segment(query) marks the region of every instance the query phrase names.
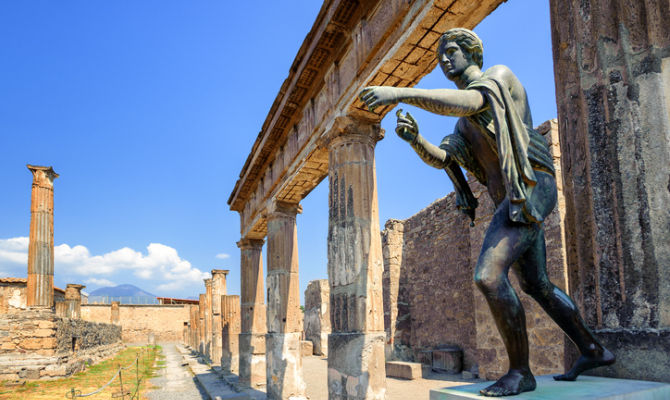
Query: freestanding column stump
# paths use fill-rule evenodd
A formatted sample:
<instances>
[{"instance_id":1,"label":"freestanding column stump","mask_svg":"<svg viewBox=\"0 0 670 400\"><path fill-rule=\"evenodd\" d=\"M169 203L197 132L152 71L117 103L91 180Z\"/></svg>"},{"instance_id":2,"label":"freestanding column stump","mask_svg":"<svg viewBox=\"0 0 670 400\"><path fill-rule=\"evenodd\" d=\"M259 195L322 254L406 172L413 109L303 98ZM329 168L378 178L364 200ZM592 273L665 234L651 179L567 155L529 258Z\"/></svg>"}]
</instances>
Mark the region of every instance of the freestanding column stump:
<instances>
[{"instance_id":1,"label":"freestanding column stump","mask_svg":"<svg viewBox=\"0 0 670 400\"><path fill-rule=\"evenodd\" d=\"M265 343L266 325L266 307L264 303L262 251L263 240L255 239L242 239L237 243L241 251L241 332L239 336L239 384L245 386L256 388L264 386L266 382Z\"/></svg>"},{"instance_id":2,"label":"freestanding column stump","mask_svg":"<svg viewBox=\"0 0 670 400\"><path fill-rule=\"evenodd\" d=\"M67 284L65 293L66 313L66 317L76 319L81 319L81 290L86 286L78 284Z\"/></svg>"},{"instance_id":3,"label":"freestanding column stump","mask_svg":"<svg viewBox=\"0 0 670 400\"><path fill-rule=\"evenodd\" d=\"M230 272L227 270L212 269L211 271L212 277L212 302L211 306L212 318L212 332L211 359L212 365L220 365L222 354L222 335L221 302L221 296L226 294L226 275Z\"/></svg>"},{"instance_id":4,"label":"freestanding column stump","mask_svg":"<svg viewBox=\"0 0 670 400\"><path fill-rule=\"evenodd\" d=\"M221 298L222 337L222 347L221 368L225 373L234 374L239 374L239 345L240 323L240 296L234 295L223 295Z\"/></svg>"},{"instance_id":5,"label":"freestanding column stump","mask_svg":"<svg viewBox=\"0 0 670 400\"><path fill-rule=\"evenodd\" d=\"M271 207L267 217L268 231L267 235L268 269L267 277L268 293L266 349L267 375L267 399L286 400L305 399L306 385L303 378L302 359L300 352L301 326L300 319L301 315L298 270L298 253L296 219L296 214L302 211L298 204L275 201Z\"/></svg>"},{"instance_id":6,"label":"freestanding column stump","mask_svg":"<svg viewBox=\"0 0 670 400\"><path fill-rule=\"evenodd\" d=\"M328 269L330 288L332 332L328 341L328 383L329 399L385 399L385 361L384 344L385 340L382 297L382 283L383 265L377 197L374 154L375 143L384 136L379 124L361 121L348 117L339 117L335 122L329 141L329 206Z\"/></svg>"},{"instance_id":7,"label":"freestanding column stump","mask_svg":"<svg viewBox=\"0 0 670 400\"><path fill-rule=\"evenodd\" d=\"M110 313L110 322L111 324L120 325L120 302L118 301L113 301L111 302Z\"/></svg>"},{"instance_id":8,"label":"freestanding column stump","mask_svg":"<svg viewBox=\"0 0 670 400\"><path fill-rule=\"evenodd\" d=\"M50 167L26 165L33 175L31 202L31 217L29 241L27 289L27 307L54 307L53 283L54 267L54 241L53 236L54 232L53 221L53 182L59 175Z\"/></svg>"}]
</instances>

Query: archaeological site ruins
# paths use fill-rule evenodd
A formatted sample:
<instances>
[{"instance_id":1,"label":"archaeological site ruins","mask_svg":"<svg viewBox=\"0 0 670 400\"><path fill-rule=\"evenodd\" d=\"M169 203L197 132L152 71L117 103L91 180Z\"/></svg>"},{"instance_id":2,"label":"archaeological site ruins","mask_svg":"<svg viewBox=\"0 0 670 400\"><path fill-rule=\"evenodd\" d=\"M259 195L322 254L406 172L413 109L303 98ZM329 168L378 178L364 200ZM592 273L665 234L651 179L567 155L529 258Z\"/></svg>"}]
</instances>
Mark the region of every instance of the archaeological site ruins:
<instances>
[{"instance_id":1,"label":"archaeological site ruins","mask_svg":"<svg viewBox=\"0 0 670 400\"><path fill-rule=\"evenodd\" d=\"M436 66L436 50L441 34L453 27L473 28L505 0L362 0L326 0L306 37L246 159L227 203L240 216L239 261L240 295L228 295L227 270L212 269L197 300L163 298L161 305L87 304L79 284L68 284L64 291L53 286L53 182L58 176L51 167L28 166L33 175L28 278L0 278L0 380L36 379L66 376L119 350L123 343L180 342L224 375L235 376L236 387L265 392L270 399L306 399L304 354L327 357L328 399L385 399L388 376L413 379L425 369L491 380L499 378L507 369L506 350L485 300L473 283L474 269L494 208L485 188L470 177L470 185L479 205L474 225L457 208L454 192L429 205L416 204L417 213L406 220L379 221L374 146L386 136L379 123L393 106L368 111L357 95L369 85L413 87ZM670 383L670 90L670 7L667 0L550 0L557 117L536 127L550 145L559 191L558 206L545 221L547 268L552 282L571 295L596 337L617 355L617 363L590 371L589 375ZM300 303L297 217L302 211L301 201L326 178L328 188L327 279L309 282L303 312ZM526 311L532 370L538 375L563 373L579 355L572 343L512 278Z\"/></svg>"}]
</instances>

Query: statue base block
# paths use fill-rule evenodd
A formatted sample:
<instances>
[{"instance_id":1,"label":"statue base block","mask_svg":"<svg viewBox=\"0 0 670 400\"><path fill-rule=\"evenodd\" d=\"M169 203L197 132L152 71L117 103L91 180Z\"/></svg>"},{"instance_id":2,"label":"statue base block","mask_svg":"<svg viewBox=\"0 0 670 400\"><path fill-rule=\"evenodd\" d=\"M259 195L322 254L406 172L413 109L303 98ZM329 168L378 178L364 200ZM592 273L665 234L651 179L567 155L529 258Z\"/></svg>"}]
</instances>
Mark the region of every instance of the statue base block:
<instances>
[{"instance_id":1,"label":"statue base block","mask_svg":"<svg viewBox=\"0 0 670 400\"><path fill-rule=\"evenodd\" d=\"M582 375L575 382L557 381L553 380L552 376L547 375L536 377L537 387L535 391L522 393L516 396L503 398L543 400L560 400L564 399L577 400L651 400L670 399L670 384L655 382L597 377ZM479 394L479 390L488 386L494 382L486 382L442 389L435 389L430 391L430 400L489 399Z\"/></svg>"}]
</instances>

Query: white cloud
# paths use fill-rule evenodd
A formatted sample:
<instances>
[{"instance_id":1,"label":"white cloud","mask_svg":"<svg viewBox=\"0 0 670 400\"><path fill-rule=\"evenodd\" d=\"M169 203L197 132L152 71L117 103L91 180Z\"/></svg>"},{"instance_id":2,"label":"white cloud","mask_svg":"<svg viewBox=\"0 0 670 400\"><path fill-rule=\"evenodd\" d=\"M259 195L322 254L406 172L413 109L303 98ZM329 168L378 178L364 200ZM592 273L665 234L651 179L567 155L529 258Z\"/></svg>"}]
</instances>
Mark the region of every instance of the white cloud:
<instances>
[{"instance_id":1,"label":"white cloud","mask_svg":"<svg viewBox=\"0 0 670 400\"><path fill-rule=\"evenodd\" d=\"M209 273L201 271L193 267L190 262L181 258L175 248L158 243L152 243L147 246L147 252L143 253L126 247L99 255L92 255L86 247L82 245L71 246L67 244L61 244L54 247L55 271L64 271L89 278L86 283L106 285L113 282L105 278L113 275L131 273L138 278L147 280L152 279L151 285L156 286L158 290L177 290L192 284L202 284L202 280L209 277ZM27 265L28 240L27 236L7 239L0 239L0 267L12 266L19 264Z\"/></svg>"},{"instance_id":2,"label":"white cloud","mask_svg":"<svg viewBox=\"0 0 670 400\"><path fill-rule=\"evenodd\" d=\"M109 286L116 286L116 283L113 282L107 279L101 278L103 279L95 278L90 278L84 281L84 283L91 285L104 287Z\"/></svg>"},{"instance_id":3,"label":"white cloud","mask_svg":"<svg viewBox=\"0 0 670 400\"><path fill-rule=\"evenodd\" d=\"M227 259L231 256L229 254L223 253L219 253L221 254L217 254L215 257L219 259Z\"/></svg>"}]
</instances>

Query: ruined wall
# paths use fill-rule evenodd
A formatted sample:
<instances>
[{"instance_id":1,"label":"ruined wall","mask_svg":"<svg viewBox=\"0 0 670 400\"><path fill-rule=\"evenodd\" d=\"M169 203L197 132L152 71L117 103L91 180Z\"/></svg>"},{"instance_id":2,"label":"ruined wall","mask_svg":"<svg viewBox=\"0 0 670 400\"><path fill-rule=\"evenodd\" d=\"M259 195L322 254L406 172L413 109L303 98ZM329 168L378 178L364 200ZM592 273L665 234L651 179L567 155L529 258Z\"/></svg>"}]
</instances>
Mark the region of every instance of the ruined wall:
<instances>
[{"instance_id":1,"label":"ruined wall","mask_svg":"<svg viewBox=\"0 0 670 400\"><path fill-rule=\"evenodd\" d=\"M26 278L0 278L0 314L19 312L23 311L27 309L27 299ZM64 291L58 288L54 288L54 305L64 302Z\"/></svg>"},{"instance_id":2,"label":"ruined wall","mask_svg":"<svg viewBox=\"0 0 670 400\"><path fill-rule=\"evenodd\" d=\"M600 371L609 376L670 381L670 344L662 339L670 335L670 205L670 65L670 5L667 0L644 0L559 1L551 0L550 4L556 92L565 175L567 256L570 267L570 288L589 326L596 330L596 335L619 357L616 364Z\"/></svg>"},{"instance_id":3,"label":"ruined wall","mask_svg":"<svg viewBox=\"0 0 670 400\"><path fill-rule=\"evenodd\" d=\"M469 226L469 219L456 209L454 192L437 201L405 221L389 220L383 233L385 274L384 283L387 343L391 348L391 358L410 360L422 360L421 352L455 344L463 349L465 370L477 364L482 377L493 380L507 371L507 359L505 349L486 302L473 283L474 270L486 230L494 211L494 206L484 187L470 178L470 185L479 202L474 228ZM568 352L565 336L536 303L521 291L514 273L510 273L511 282L517 291L526 311L530 345L531 367L536 374L562 372L572 353ZM559 204L545 222L548 273L552 282L562 289L566 289L567 279L562 230L564 207L559 183ZM537 128L549 142L560 183L560 149L557 138L557 121L551 120Z\"/></svg>"},{"instance_id":4,"label":"ruined wall","mask_svg":"<svg viewBox=\"0 0 670 400\"><path fill-rule=\"evenodd\" d=\"M179 342L183 339L184 322L189 322L189 305L123 305L119 305L119 323L122 329L122 338L125 343L143 343L147 341L150 333L154 334L156 341ZM84 320L109 323L111 316L111 305L101 304L81 304L81 315Z\"/></svg>"},{"instance_id":5,"label":"ruined wall","mask_svg":"<svg viewBox=\"0 0 670 400\"><path fill-rule=\"evenodd\" d=\"M313 342L313 354L327 356L328 352L328 335L331 331L330 322L330 311L329 307L330 291L328 280L317 280L309 282L304 294L305 303L304 314L304 339Z\"/></svg>"},{"instance_id":6,"label":"ruined wall","mask_svg":"<svg viewBox=\"0 0 670 400\"><path fill-rule=\"evenodd\" d=\"M122 348L120 327L109 324L94 323L77 319L61 318L52 312L41 310L27 310L20 313L7 314L0 316L0 380L11 380L65 377L83 369L86 363L93 364L114 354Z\"/></svg>"}]
</instances>

